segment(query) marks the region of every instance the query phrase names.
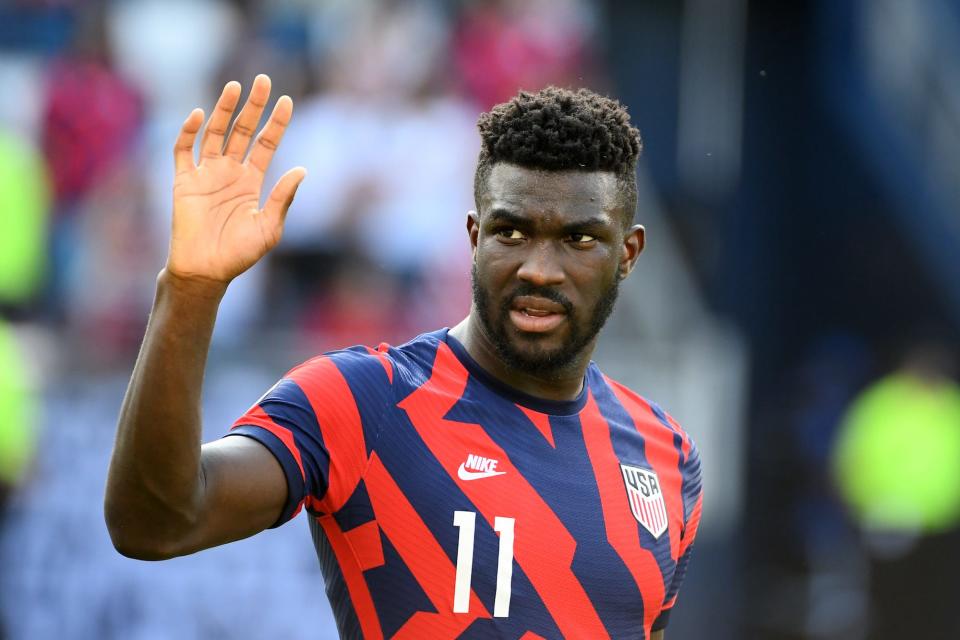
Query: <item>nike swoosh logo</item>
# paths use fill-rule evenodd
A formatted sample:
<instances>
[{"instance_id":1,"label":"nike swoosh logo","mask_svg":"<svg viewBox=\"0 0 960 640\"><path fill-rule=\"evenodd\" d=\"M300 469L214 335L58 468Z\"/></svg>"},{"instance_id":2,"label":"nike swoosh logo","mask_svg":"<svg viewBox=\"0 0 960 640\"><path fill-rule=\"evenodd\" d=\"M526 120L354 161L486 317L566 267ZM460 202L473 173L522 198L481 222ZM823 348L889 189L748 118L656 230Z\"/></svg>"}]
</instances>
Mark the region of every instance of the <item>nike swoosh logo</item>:
<instances>
[{"instance_id":1,"label":"nike swoosh logo","mask_svg":"<svg viewBox=\"0 0 960 640\"><path fill-rule=\"evenodd\" d=\"M470 471L465 468L464 463L461 464L458 470L458 476L461 480L468 481L491 477L505 474L505 471L484 471L482 472Z\"/></svg>"}]
</instances>

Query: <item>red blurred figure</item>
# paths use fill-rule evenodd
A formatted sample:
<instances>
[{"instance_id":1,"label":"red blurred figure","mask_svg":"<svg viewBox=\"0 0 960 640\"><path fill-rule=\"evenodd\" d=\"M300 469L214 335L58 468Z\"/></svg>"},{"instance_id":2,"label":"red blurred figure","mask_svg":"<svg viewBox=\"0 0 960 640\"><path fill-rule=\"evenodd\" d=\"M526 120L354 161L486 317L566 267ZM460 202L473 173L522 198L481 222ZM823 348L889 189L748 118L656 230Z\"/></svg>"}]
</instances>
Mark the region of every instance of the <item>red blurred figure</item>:
<instances>
[{"instance_id":1,"label":"red blurred figure","mask_svg":"<svg viewBox=\"0 0 960 640\"><path fill-rule=\"evenodd\" d=\"M465 93L485 109L513 95L519 89L538 89L548 84L568 85L582 75L587 62L587 45L590 28L589 13L577 2L520 2L513 0L483 0L466 10L456 31L453 44L456 75L462 80Z\"/></svg>"},{"instance_id":2,"label":"red blurred figure","mask_svg":"<svg viewBox=\"0 0 960 640\"><path fill-rule=\"evenodd\" d=\"M49 166L58 213L62 213L84 195L109 168L122 159L138 132L142 121L143 109L142 99L136 90L114 71L106 26L106 8L102 7L81 15L72 45L61 58L51 65L48 76L42 123L42 147Z\"/></svg>"},{"instance_id":3,"label":"red blurred figure","mask_svg":"<svg viewBox=\"0 0 960 640\"><path fill-rule=\"evenodd\" d=\"M84 196L89 190L115 163L123 158L136 135L141 122L142 106L139 94L100 60L65 58L55 63L50 70L47 99L43 119L43 149L50 169L56 202L68 206ZM93 105L81 109L77 105Z\"/></svg>"}]
</instances>

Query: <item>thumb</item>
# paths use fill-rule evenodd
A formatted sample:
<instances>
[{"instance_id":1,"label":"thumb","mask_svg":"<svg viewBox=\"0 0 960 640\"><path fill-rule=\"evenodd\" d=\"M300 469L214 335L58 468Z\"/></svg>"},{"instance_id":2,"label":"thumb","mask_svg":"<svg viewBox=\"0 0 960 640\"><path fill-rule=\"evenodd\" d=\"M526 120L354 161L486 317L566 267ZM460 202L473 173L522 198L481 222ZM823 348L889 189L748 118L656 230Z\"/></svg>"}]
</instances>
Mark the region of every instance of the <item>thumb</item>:
<instances>
[{"instance_id":1,"label":"thumb","mask_svg":"<svg viewBox=\"0 0 960 640\"><path fill-rule=\"evenodd\" d=\"M264 213L282 225L284 221L288 210L299 186L306 176L306 169L302 167L295 167L284 174L277 182L273 188L263 209Z\"/></svg>"}]
</instances>

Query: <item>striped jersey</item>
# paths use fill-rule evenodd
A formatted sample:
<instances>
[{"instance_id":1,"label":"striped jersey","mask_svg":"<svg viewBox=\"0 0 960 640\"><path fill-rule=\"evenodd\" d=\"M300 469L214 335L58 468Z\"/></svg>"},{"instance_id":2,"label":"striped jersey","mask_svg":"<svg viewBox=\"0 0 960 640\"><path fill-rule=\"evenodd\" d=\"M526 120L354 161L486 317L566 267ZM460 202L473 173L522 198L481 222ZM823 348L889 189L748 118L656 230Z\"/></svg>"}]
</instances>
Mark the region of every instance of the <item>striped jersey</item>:
<instances>
[{"instance_id":1,"label":"striped jersey","mask_svg":"<svg viewBox=\"0 0 960 640\"><path fill-rule=\"evenodd\" d=\"M438 640L460 638L556 639L644 638L665 626L686 570L701 514L700 461L695 445L674 420L658 407L607 377L591 361L579 397L570 401L549 401L521 393L489 375L445 329L422 335L401 346L355 347L318 356L291 370L236 422L229 434L255 438L275 455L287 476L288 500L276 527L306 510L331 605L342 638Z\"/></svg>"}]
</instances>

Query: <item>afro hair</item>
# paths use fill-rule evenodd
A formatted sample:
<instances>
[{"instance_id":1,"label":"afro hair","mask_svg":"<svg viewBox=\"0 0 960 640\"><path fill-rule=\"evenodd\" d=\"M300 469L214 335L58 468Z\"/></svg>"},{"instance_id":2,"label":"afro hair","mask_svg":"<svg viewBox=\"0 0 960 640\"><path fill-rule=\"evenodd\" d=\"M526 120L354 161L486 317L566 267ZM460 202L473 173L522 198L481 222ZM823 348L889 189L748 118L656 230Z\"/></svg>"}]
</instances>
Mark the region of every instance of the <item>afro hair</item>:
<instances>
[{"instance_id":1,"label":"afro hair","mask_svg":"<svg viewBox=\"0 0 960 640\"><path fill-rule=\"evenodd\" d=\"M550 86L535 93L521 92L510 101L497 105L479 117L478 124L482 144L475 175L474 194L478 209L486 182L493 165L502 162L529 168L553 171L571 170L612 172L616 175L630 223L636 206L636 163L642 148L640 133L631 123L626 108L617 101L582 88L576 91Z\"/></svg>"}]
</instances>

